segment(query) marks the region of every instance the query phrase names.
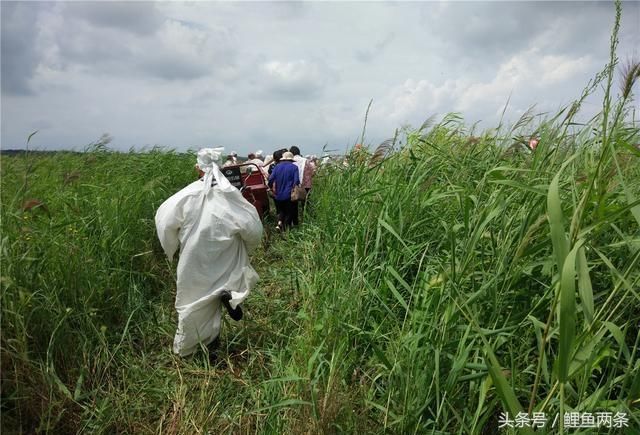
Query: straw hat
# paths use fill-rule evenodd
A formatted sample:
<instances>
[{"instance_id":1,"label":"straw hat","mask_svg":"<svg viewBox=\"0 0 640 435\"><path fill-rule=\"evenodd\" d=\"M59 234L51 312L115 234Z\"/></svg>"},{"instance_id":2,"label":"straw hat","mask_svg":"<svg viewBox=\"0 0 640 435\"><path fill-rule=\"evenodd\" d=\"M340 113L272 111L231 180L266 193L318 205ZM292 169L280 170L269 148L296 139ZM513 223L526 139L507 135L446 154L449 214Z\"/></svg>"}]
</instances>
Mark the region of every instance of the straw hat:
<instances>
[{"instance_id":1,"label":"straw hat","mask_svg":"<svg viewBox=\"0 0 640 435\"><path fill-rule=\"evenodd\" d=\"M292 161L294 157L293 153L288 151L284 153L283 154L281 160L285 160Z\"/></svg>"}]
</instances>

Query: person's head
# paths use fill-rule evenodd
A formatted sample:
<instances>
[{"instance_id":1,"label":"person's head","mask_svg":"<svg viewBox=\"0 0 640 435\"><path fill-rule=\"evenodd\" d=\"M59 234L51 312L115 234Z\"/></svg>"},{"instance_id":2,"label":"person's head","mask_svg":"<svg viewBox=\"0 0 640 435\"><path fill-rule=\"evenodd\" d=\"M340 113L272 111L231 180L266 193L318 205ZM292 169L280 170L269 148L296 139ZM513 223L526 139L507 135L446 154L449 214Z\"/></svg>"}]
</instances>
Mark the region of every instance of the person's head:
<instances>
[{"instance_id":1,"label":"person's head","mask_svg":"<svg viewBox=\"0 0 640 435\"><path fill-rule=\"evenodd\" d=\"M261 150L259 150L255 152L255 157L259 159L263 159L263 151Z\"/></svg>"},{"instance_id":2,"label":"person's head","mask_svg":"<svg viewBox=\"0 0 640 435\"><path fill-rule=\"evenodd\" d=\"M233 157L232 155L228 155L226 159L226 161L233 161Z\"/></svg>"},{"instance_id":3,"label":"person's head","mask_svg":"<svg viewBox=\"0 0 640 435\"><path fill-rule=\"evenodd\" d=\"M282 161L292 161L294 157L293 153L289 151L283 153L281 160Z\"/></svg>"},{"instance_id":4,"label":"person's head","mask_svg":"<svg viewBox=\"0 0 640 435\"><path fill-rule=\"evenodd\" d=\"M297 146L293 146L288 150L295 156L299 156L300 154L300 150Z\"/></svg>"},{"instance_id":5,"label":"person's head","mask_svg":"<svg viewBox=\"0 0 640 435\"><path fill-rule=\"evenodd\" d=\"M249 153L248 155L248 159L251 160L255 159L256 157L257 156L253 153Z\"/></svg>"},{"instance_id":6,"label":"person's head","mask_svg":"<svg viewBox=\"0 0 640 435\"><path fill-rule=\"evenodd\" d=\"M273 153L273 158L276 163L280 161L281 160L284 153L282 150L278 150Z\"/></svg>"}]
</instances>

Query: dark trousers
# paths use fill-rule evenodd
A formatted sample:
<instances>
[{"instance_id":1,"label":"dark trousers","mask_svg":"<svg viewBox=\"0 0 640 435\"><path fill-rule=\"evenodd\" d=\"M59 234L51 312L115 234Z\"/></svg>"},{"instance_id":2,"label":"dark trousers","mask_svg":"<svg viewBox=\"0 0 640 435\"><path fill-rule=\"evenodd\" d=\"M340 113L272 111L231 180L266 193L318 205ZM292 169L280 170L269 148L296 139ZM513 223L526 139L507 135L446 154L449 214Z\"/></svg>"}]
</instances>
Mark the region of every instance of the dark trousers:
<instances>
[{"instance_id":1,"label":"dark trousers","mask_svg":"<svg viewBox=\"0 0 640 435\"><path fill-rule=\"evenodd\" d=\"M284 228L289 228L294 222L294 216L297 221L297 203L293 202L290 200L284 200L280 201L275 199L276 204L276 208L278 212L278 219L282 224Z\"/></svg>"}]
</instances>

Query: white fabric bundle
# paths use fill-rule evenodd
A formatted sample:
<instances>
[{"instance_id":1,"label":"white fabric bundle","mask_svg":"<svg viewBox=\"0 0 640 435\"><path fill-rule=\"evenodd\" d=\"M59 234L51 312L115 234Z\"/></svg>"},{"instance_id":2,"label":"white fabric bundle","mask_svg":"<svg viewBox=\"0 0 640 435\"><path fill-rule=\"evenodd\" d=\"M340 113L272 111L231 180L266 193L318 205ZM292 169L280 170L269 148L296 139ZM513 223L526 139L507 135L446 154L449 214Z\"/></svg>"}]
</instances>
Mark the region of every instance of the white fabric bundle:
<instances>
[{"instance_id":1,"label":"white fabric bundle","mask_svg":"<svg viewBox=\"0 0 640 435\"><path fill-rule=\"evenodd\" d=\"M193 353L201 343L207 345L216 338L220 331L221 313L220 293L228 290L232 297L230 304L233 308L243 302L259 278L249 263L249 254L260 244L263 228L256 210L222 174L216 163L223 149L209 149L198 151L198 166L205 174L201 179L192 183L166 200L158 209L155 218L157 233L166 255L171 261L179 246L180 254L177 269L177 292L175 305L178 313L178 326L174 341L173 351L183 356ZM214 178L217 184L211 187Z\"/></svg>"},{"instance_id":2,"label":"white fabric bundle","mask_svg":"<svg viewBox=\"0 0 640 435\"><path fill-rule=\"evenodd\" d=\"M215 179L222 190L227 191L235 190L235 189L221 172L216 162L218 162L224 149L225 148L204 148L198 151L197 156L197 167L205 173L203 178L204 184L203 192L206 194L211 186L213 179Z\"/></svg>"}]
</instances>

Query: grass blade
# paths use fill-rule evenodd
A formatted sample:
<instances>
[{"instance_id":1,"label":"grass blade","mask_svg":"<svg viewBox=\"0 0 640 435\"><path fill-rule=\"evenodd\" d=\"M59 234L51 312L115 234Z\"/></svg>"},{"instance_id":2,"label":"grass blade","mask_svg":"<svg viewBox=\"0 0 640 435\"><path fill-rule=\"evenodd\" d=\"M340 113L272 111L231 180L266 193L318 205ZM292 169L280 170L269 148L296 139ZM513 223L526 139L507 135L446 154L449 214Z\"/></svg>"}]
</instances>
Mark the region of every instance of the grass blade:
<instances>
[{"instance_id":1,"label":"grass blade","mask_svg":"<svg viewBox=\"0 0 640 435\"><path fill-rule=\"evenodd\" d=\"M558 369L558 378L560 382L566 382L568 378L570 362L575 334L576 305L575 300L576 260L577 252L581 247L583 242L581 239L568 254L564 263L561 276L560 287L560 301L559 334Z\"/></svg>"},{"instance_id":2,"label":"grass blade","mask_svg":"<svg viewBox=\"0 0 640 435\"><path fill-rule=\"evenodd\" d=\"M496 391L502 402L506 406L507 410L511 416L515 416L519 413L523 413L523 409L516 396L513 390L507 381L501 368L490 346L485 345L485 350L487 357L485 361L490 375L496 388ZM528 428L523 428L521 433L532 434L532 430Z\"/></svg>"},{"instance_id":3,"label":"grass blade","mask_svg":"<svg viewBox=\"0 0 640 435\"><path fill-rule=\"evenodd\" d=\"M578 288L582 307L586 323L589 324L593 321L594 309L593 291L584 247L580 247L578 251L577 263L578 269Z\"/></svg>"},{"instance_id":4,"label":"grass blade","mask_svg":"<svg viewBox=\"0 0 640 435\"><path fill-rule=\"evenodd\" d=\"M564 261L567 255L569 244L563 226L563 216L559 192L559 179L562 169L554 177L549 187L547 199L547 211L550 227L553 249L556 259L556 263L558 271L562 271Z\"/></svg>"}]
</instances>

